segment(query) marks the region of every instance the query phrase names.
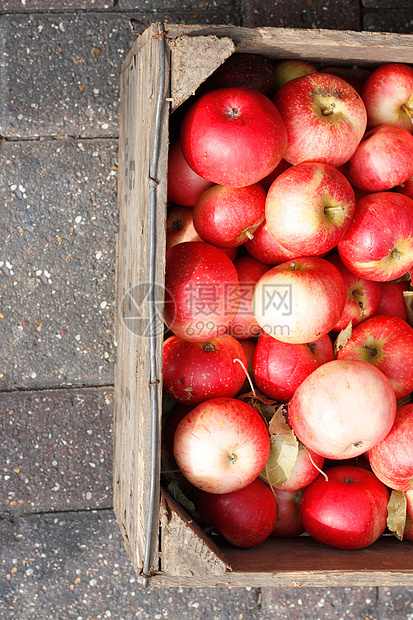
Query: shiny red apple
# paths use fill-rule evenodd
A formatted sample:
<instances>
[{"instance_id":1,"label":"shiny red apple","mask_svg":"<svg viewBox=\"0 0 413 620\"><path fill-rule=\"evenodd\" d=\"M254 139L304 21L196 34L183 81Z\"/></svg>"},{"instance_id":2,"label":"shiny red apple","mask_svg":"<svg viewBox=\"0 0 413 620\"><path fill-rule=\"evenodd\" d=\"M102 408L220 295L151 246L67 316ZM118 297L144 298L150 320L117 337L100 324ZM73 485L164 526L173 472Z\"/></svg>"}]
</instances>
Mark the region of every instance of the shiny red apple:
<instances>
[{"instance_id":1,"label":"shiny red apple","mask_svg":"<svg viewBox=\"0 0 413 620\"><path fill-rule=\"evenodd\" d=\"M163 388L172 398L181 403L195 405L212 398L224 396L234 397L243 385L245 378L245 372L240 364L234 360L240 360L245 367L247 366L247 359L240 343L230 335L225 334L205 342L191 342L173 335L165 341L163 347Z\"/></svg>"},{"instance_id":2,"label":"shiny red apple","mask_svg":"<svg viewBox=\"0 0 413 620\"><path fill-rule=\"evenodd\" d=\"M270 441L267 427L260 414L250 405L240 400L231 398L216 398L199 403L179 424L174 435L174 457L179 468L183 474L194 486L210 493L228 493L241 489L255 480L266 464L270 451Z\"/></svg>"},{"instance_id":3,"label":"shiny red apple","mask_svg":"<svg viewBox=\"0 0 413 620\"><path fill-rule=\"evenodd\" d=\"M398 408L395 421L390 431L381 442L372 447L369 451L369 461L373 472L383 483L393 489L404 491L413 490L413 404L407 404Z\"/></svg>"},{"instance_id":4,"label":"shiny red apple","mask_svg":"<svg viewBox=\"0 0 413 620\"><path fill-rule=\"evenodd\" d=\"M276 107L269 98L257 91L246 87L234 87L210 91L201 96L189 109L182 120L180 136L181 147L188 164L201 176L217 184L235 187L242 187L256 183L269 174L281 162L287 143L286 128Z\"/></svg>"},{"instance_id":5,"label":"shiny red apple","mask_svg":"<svg viewBox=\"0 0 413 620\"><path fill-rule=\"evenodd\" d=\"M278 176L269 188L265 204L265 216L268 230L277 242L291 252L304 256L311 256L323 254L333 249L345 233L352 219L355 208L355 198L353 189L344 175L334 167L323 163L305 162L291 167Z\"/></svg>"},{"instance_id":6,"label":"shiny red apple","mask_svg":"<svg viewBox=\"0 0 413 620\"><path fill-rule=\"evenodd\" d=\"M401 194L389 191L369 194L357 201L354 217L346 233L337 246L342 262L353 273L367 279L383 282L398 279L407 273L413 266L413 200Z\"/></svg>"},{"instance_id":7,"label":"shiny red apple","mask_svg":"<svg viewBox=\"0 0 413 620\"><path fill-rule=\"evenodd\" d=\"M283 342L265 333L261 333L255 350L253 364L253 374L255 382L259 390L268 397L278 402L288 402L297 388L308 375L321 365L334 359L332 342L328 334L313 342L302 344L295 344Z\"/></svg>"},{"instance_id":8,"label":"shiny red apple","mask_svg":"<svg viewBox=\"0 0 413 620\"><path fill-rule=\"evenodd\" d=\"M336 359L322 365L304 380L295 392L288 405L288 422L299 440L309 449L326 458L335 459L352 458L365 452L383 439L391 429L396 415L396 399L394 391L387 377L373 365L363 361L343 360Z\"/></svg>"},{"instance_id":9,"label":"shiny red apple","mask_svg":"<svg viewBox=\"0 0 413 620\"><path fill-rule=\"evenodd\" d=\"M348 161L355 151L366 129L367 117L365 106L360 96L350 84L341 78L327 73L313 73L290 81L283 85L276 93L273 100L279 111L287 129L288 145L283 158L293 164L309 161L326 163L335 166L339 166Z\"/></svg>"},{"instance_id":10,"label":"shiny red apple","mask_svg":"<svg viewBox=\"0 0 413 620\"><path fill-rule=\"evenodd\" d=\"M328 469L328 481L321 475L307 487L303 491L300 506L300 513L303 525L308 534L321 543L341 549L361 549L370 546L381 536L386 527L389 494L384 484L378 480L374 474L361 467L343 465Z\"/></svg>"}]
</instances>

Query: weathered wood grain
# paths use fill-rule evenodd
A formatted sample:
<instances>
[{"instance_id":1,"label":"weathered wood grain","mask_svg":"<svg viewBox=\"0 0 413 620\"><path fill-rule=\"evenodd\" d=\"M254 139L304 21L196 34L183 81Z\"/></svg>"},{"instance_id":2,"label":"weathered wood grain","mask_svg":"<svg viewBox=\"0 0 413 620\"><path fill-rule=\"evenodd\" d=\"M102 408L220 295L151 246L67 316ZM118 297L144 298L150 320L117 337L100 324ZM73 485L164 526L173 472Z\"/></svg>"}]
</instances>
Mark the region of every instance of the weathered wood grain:
<instances>
[{"instance_id":1,"label":"weathered wood grain","mask_svg":"<svg viewBox=\"0 0 413 620\"><path fill-rule=\"evenodd\" d=\"M146 544L150 487L151 441L151 411L149 345L148 301L150 224L150 167L154 138L155 111L159 82L160 57L157 25L153 25L140 37L139 53L129 56L121 76L121 113L118 200L119 212L118 257L116 279L116 314L117 360L115 376L114 449L114 506L128 553L138 574L142 570ZM159 309L163 301L162 291L165 267L166 209L166 182L168 139L168 105L165 101L162 123L162 137L159 162L158 207L156 223L157 241L156 279L158 286ZM161 402L162 340L163 342L162 316L158 316L162 327L158 330L157 341L158 397ZM156 515L152 534L151 556L153 560L153 571L158 568L158 541L159 521ZM156 497L160 492L160 456L157 454ZM155 515L159 514L159 499L155 506ZM169 66L165 78L169 84ZM160 411L158 424L160 428Z\"/></svg>"}]
</instances>

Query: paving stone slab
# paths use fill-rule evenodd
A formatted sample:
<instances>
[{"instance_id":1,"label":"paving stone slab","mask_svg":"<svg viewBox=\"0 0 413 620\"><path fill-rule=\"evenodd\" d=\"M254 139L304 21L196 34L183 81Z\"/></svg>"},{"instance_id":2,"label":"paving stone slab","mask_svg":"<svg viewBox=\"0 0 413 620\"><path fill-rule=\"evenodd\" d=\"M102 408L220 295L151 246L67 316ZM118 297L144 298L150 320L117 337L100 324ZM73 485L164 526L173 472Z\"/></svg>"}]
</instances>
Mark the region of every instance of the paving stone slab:
<instances>
[{"instance_id":1,"label":"paving stone slab","mask_svg":"<svg viewBox=\"0 0 413 620\"><path fill-rule=\"evenodd\" d=\"M402 620L413 620L413 602L412 589L404 587L395 587L391 588L381 587L378 590L378 597L380 608L380 620Z\"/></svg>"},{"instance_id":2,"label":"paving stone slab","mask_svg":"<svg viewBox=\"0 0 413 620\"><path fill-rule=\"evenodd\" d=\"M275 588L262 588L262 606L263 616L267 619L277 618L289 620L329 620L333 618L353 618L367 620L380 620L378 594L376 587L368 587L300 588Z\"/></svg>"},{"instance_id":3,"label":"paving stone slab","mask_svg":"<svg viewBox=\"0 0 413 620\"><path fill-rule=\"evenodd\" d=\"M360 22L359 3L346 0L328 0L313 2L306 0L291 0L287 3L283 0L276 0L269 2L242 0L245 24L251 27L268 26L294 28L324 28L342 30L360 30Z\"/></svg>"},{"instance_id":4,"label":"paving stone slab","mask_svg":"<svg viewBox=\"0 0 413 620\"><path fill-rule=\"evenodd\" d=\"M406 8L408 9L412 9L412 0L362 0L362 6L366 8L383 9L381 8L398 9Z\"/></svg>"},{"instance_id":5,"label":"paving stone slab","mask_svg":"<svg viewBox=\"0 0 413 620\"><path fill-rule=\"evenodd\" d=\"M13 522L0 520L0 617L9 620L104 620L131 620L136 618L155 620L251 620L261 618L258 589L244 588L231 589L209 588L190 588L142 589L133 571L112 511L103 510L94 512L58 513L51 515L34 515L18 518Z\"/></svg>"},{"instance_id":6,"label":"paving stone slab","mask_svg":"<svg viewBox=\"0 0 413 620\"><path fill-rule=\"evenodd\" d=\"M113 391L107 388L90 388L81 390L72 389L45 391L0 393L0 513L20 514L25 513L112 507L112 437Z\"/></svg>"},{"instance_id":7,"label":"paving stone slab","mask_svg":"<svg viewBox=\"0 0 413 620\"><path fill-rule=\"evenodd\" d=\"M5 142L0 145L0 389L59 387L74 385L100 385L113 383L115 351L113 340L115 257L117 222L116 198L117 140L67 140Z\"/></svg>"},{"instance_id":8,"label":"paving stone slab","mask_svg":"<svg viewBox=\"0 0 413 620\"><path fill-rule=\"evenodd\" d=\"M363 20L363 29L367 31L373 31L392 32L404 34L412 34L413 30L413 5L410 10L402 9L398 11L388 10L381 10L377 12L369 12L364 15ZM391 62L391 58L389 57L389 62Z\"/></svg>"},{"instance_id":9,"label":"paving stone slab","mask_svg":"<svg viewBox=\"0 0 413 620\"><path fill-rule=\"evenodd\" d=\"M206 11L228 11L234 13L235 7L233 0L118 0L118 9L122 10L159 11L172 10L177 11L192 10L200 11L200 17Z\"/></svg>"},{"instance_id":10,"label":"paving stone slab","mask_svg":"<svg viewBox=\"0 0 413 620\"><path fill-rule=\"evenodd\" d=\"M92 10L113 8L114 4L114 0L2 0L0 7L1 11L25 12L67 10L72 10L87 9Z\"/></svg>"},{"instance_id":11,"label":"paving stone slab","mask_svg":"<svg viewBox=\"0 0 413 620\"><path fill-rule=\"evenodd\" d=\"M135 23L147 24L160 19L165 21L195 23L200 21L220 23L236 23L238 16L230 9L226 12L216 8L212 11L169 14L164 12L126 14L122 13L88 13L0 15L0 135L9 138L29 138L45 136L117 137L119 128L119 77L122 64L136 37L133 31Z\"/></svg>"}]
</instances>

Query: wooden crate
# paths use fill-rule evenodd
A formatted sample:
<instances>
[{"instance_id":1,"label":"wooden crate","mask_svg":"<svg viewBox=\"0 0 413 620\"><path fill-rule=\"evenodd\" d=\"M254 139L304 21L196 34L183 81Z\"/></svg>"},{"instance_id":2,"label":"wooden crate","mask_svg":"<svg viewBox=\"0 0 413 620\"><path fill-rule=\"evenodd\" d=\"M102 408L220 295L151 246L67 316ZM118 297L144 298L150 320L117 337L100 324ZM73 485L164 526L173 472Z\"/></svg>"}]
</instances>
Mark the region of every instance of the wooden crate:
<instances>
[{"instance_id":1,"label":"wooden crate","mask_svg":"<svg viewBox=\"0 0 413 620\"><path fill-rule=\"evenodd\" d=\"M148 318L141 313L148 307L146 282L155 281L156 315L162 324L161 306L164 271L168 136L170 113L187 100L207 77L234 52L260 53L270 58L303 58L320 65L330 63L372 67L388 62L413 62L413 36L381 33L214 26L181 26L154 24L139 37L124 63L121 78L121 114L118 199L120 216L117 252L116 335L118 348L115 381L114 447L114 495L115 511L133 566L145 585L168 586L334 586L413 585L413 546L386 535L367 549L349 552L326 547L305 536L292 540L270 539L255 549L241 550L226 545L219 548L160 486L160 442L162 387L162 328L151 339L147 336ZM157 255L150 272L151 235L157 244L151 248ZM156 218L151 234L151 204ZM158 135L159 148L154 157L153 149Z\"/></svg>"}]
</instances>

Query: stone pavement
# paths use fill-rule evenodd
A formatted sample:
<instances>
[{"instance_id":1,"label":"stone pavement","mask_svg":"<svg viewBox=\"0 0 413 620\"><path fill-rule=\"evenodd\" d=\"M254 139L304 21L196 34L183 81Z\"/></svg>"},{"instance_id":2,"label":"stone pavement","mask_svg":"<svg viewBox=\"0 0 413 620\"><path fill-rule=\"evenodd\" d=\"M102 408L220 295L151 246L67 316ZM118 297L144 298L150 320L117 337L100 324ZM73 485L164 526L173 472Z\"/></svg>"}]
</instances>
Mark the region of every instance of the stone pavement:
<instances>
[{"instance_id":1,"label":"stone pavement","mask_svg":"<svg viewBox=\"0 0 413 620\"><path fill-rule=\"evenodd\" d=\"M168 618L174 620L189 618L244 620L274 618L364 618L380 620L413 618L413 597L407 588L272 588L143 590L131 569L112 510L112 443L111 430L115 350L113 341L117 157L119 114L119 72L124 59L135 38L134 29L155 20L184 23L221 23L251 26L270 25L288 27L394 31L408 33L413 30L413 0L272 0L117 0L0 0L0 8L0 306L0 618L24 620Z\"/></svg>"}]
</instances>

